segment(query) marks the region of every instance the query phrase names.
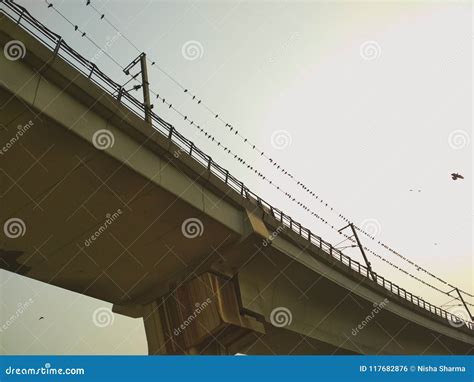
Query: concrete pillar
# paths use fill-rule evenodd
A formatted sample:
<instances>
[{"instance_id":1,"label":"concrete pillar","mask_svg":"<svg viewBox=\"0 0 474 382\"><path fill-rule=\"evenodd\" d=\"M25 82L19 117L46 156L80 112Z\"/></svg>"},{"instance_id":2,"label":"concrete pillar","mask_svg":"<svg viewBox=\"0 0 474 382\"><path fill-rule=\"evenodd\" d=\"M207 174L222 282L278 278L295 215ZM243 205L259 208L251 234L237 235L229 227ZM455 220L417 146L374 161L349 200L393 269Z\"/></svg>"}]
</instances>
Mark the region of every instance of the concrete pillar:
<instances>
[{"instance_id":1,"label":"concrete pillar","mask_svg":"<svg viewBox=\"0 0 474 382\"><path fill-rule=\"evenodd\" d=\"M238 287L236 279L209 273L205 273L197 277L179 285L169 294L144 306L143 316L149 351L149 354L233 354L248 346L260 336L265 333L263 324L253 318L242 313L238 295Z\"/></svg>"}]
</instances>

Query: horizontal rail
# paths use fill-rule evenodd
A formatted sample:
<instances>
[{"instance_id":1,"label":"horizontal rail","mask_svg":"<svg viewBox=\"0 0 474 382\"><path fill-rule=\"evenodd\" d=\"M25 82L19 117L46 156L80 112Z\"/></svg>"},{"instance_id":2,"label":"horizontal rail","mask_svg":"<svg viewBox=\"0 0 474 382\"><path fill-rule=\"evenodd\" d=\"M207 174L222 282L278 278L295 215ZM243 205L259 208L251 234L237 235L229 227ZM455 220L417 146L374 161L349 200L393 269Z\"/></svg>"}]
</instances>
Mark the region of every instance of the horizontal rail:
<instances>
[{"instance_id":1,"label":"horizontal rail","mask_svg":"<svg viewBox=\"0 0 474 382\"><path fill-rule=\"evenodd\" d=\"M403 298L413 304L453 323L457 326L462 322L468 328L474 331L474 324L427 302L377 274L375 280L370 279L367 267L352 259L290 217L255 194L240 181L223 168L181 134L170 124L153 112L151 112L153 127L170 140L198 163L207 169L244 198L259 206L265 213L270 215L289 229L302 237L347 267L381 286L391 293ZM141 118L145 112L145 106L137 99L123 90L122 86L112 80L92 62L83 57L66 43L60 36L51 31L28 13L26 9L9 0L0 0L3 6L0 11L45 45L49 49L59 56L110 95L114 97L131 111Z\"/></svg>"}]
</instances>

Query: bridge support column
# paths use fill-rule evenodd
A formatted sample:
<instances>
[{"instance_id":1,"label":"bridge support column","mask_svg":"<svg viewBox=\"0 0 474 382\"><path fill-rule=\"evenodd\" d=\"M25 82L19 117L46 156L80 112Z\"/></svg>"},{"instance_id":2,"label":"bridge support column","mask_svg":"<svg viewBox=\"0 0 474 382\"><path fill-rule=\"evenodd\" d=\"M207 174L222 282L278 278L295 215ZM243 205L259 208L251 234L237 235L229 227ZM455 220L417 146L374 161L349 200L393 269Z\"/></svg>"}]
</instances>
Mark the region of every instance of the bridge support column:
<instances>
[{"instance_id":1,"label":"bridge support column","mask_svg":"<svg viewBox=\"0 0 474 382\"><path fill-rule=\"evenodd\" d=\"M149 354L234 354L256 340L260 334L264 334L264 326L254 318L242 314L239 299L238 285L236 280L210 273L204 273L198 277L181 284L171 293L144 306L143 316L149 351Z\"/></svg>"}]
</instances>

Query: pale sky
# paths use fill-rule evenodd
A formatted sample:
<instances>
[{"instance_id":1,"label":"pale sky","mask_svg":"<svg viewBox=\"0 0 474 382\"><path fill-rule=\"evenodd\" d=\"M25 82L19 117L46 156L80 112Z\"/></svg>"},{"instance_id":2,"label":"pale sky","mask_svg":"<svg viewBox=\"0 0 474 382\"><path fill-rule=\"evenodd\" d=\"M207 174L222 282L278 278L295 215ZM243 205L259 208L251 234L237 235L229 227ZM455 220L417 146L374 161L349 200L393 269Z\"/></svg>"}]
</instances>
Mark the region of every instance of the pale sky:
<instances>
[{"instance_id":1,"label":"pale sky","mask_svg":"<svg viewBox=\"0 0 474 382\"><path fill-rule=\"evenodd\" d=\"M460 288L473 294L472 205L472 7L470 2L352 2L170 1L92 0L93 4L129 39L181 83L196 93L215 111L341 212L360 225L372 218L379 238L415 262ZM114 323L102 329L93 324L92 316L95 309L109 304L2 271L0 275L2 304L0 321L4 322L15 312L19 303L34 299L22 316L0 334L1 352L19 354L146 354L147 350L142 321L115 315ZM256 167L338 227L345 225L337 216L308 196L290 180L277 172L232 134L157 69L149 68L151 88L164 96ZM340 237L236 162L173 112L156 104L155 110L262 197L303 223L314 232L335 244ZM85 0L52 1L54 5L124 66L139 54L90 8L85 6ZM20 0L20 4L88 59L96 56L98 50L40 0ZM372 266L376 272L433 303L441 305L450 300L371 257ZM362 236L368 246L391 261L412 271L419 277L441 288L446 288ZM99 67L119 83L126 79L119 68L104 55L97 60ZM271 137L282 133L286 143L282 149ZM454 182L449 176L453 171L463 174L466 180ZM348 254L360 261L357 250L347 250ZM198 51L185 50L191 43Z\"/></svg>"}]
</instances>

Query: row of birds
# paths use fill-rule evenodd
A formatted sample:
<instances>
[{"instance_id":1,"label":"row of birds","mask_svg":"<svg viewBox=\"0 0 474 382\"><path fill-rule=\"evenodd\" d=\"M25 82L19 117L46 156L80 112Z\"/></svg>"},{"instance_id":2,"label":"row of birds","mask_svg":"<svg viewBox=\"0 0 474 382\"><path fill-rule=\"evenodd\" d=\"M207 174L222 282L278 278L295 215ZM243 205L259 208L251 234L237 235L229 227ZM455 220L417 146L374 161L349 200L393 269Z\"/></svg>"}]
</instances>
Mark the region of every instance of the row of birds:
<instances>
[{"instance_id":1,"label":"row of birds","mask_svg":"<svg viewBox=\"0 0 474 382\"><path fill-rule=\"evenodd\" d=\"M456 181L458 179L464 179L464 178L461 174L457 173L452 173L451 176L452 180ZM414 190L415 189L410 189L410 192L417 191L417 192L421 192L421 190L420 189ZM42 316L38 319L41 320L45 318ZM435 243L436 246L439 243Z\"/></svg>"}]
</instances>

